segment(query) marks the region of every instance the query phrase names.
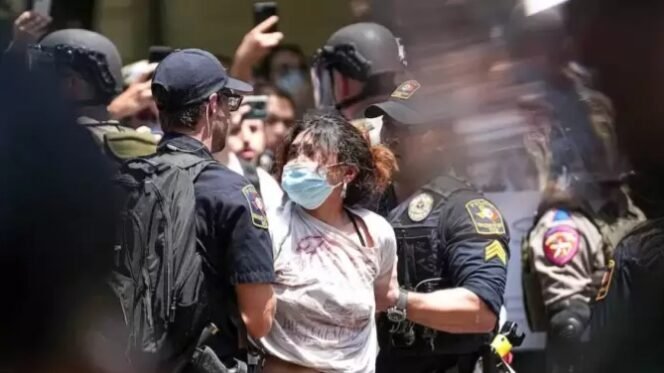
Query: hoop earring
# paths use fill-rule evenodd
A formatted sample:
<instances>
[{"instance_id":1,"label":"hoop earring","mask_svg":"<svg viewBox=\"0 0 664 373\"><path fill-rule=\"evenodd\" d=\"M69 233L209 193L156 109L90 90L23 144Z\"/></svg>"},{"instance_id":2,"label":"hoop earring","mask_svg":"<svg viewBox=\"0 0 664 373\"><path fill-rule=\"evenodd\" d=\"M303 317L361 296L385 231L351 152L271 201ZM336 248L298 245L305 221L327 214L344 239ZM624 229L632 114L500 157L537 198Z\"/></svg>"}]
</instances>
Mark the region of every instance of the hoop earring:
<instances>
[{"instance_id":1,"label":"hoop earring","mask_svg":"<svg viewBox=\"0 0 664 373\"><path fill-rule=\"evenodd\" d=\"M347 192L347 184L345 181L342 185L341 198L344 199L346 198Z\"/></svg>"}]
</instances>

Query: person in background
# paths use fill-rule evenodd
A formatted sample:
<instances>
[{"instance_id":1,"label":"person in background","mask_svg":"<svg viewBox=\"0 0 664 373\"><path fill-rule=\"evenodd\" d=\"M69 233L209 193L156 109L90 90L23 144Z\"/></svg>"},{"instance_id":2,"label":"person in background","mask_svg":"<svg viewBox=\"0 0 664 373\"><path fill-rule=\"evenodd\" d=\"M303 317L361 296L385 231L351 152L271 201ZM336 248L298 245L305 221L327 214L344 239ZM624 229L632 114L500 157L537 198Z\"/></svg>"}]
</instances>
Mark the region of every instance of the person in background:
<instances>
[{"instance_id":1,"label":"person in background","mask_svg":"<svg viewBox=\"0 0 664 373\"><path fill-rule=\"evenodd\" d=\"M245 177L259 192L265 204L265 210L269 214L275 211L281 204L283 197L283 192L274 178L264 169L256 165L254 157L247 159L240 157L235 150L243 148L245 132L249 138L260 136L264 137L264 134L251 133L250 124L260 126L255 130L262 129L263 125L263 119L243 119L251 110L250 105L242 105L238 111L232 113L231 128L227 137L225 145L215 145L214 148L223 149L213 154L214 158L220 163L226 166L231 170ZM264 142L259 137L256 142Z\"/></svg>"},{"instance_id":2,"label":"person in background","mask_svg":"<svg viewBox=\"0 0 664 373\"><path fill-rule=\"evenodd\" d=\"M305 111L312 108L314 104L308 61L304 54L299 46L290 44L283 44L273 48L256 71L257 78L264 81L288 94L294 102L297 109L296 114L299 118Z\"/></svg>"},{"instance_id":3,"label":"person in background","mask_svg":"<svg viewBox=\"0 0 664 373\"><path fill-rule=\"evenodd\" d=\"M622 149L628 157L635 172L627 179L635 204L644 211L648 220L636 228L619 243L609 261L608 270L595 297L590 330L591 348L584 352L592 357L589 372L605 373L624 372L654 372L661 371L664 328L664 298L658 295L664 293L664 199L662 193L664 182L664 149L661 145L664 134L664 112L662 102L664 95L664 61L662 51L664 31L664 2L611 0L607 1L573 0L568 3L570 16L578 20L579 39L586 63L596 71L601 89L612 100L616 115L616 130Z\"/></svg>"},{"instance_id":4,"label":"person in background","mask_svg":"<svg viewBox=\"0 0 664 373\"><path fill-rule=\"evenodd\" d=\"M254 110L249 105L245 105L249 108L242 111L242 115L239 121L231 123L227 140L227 145L230 151L236 154L242 160L251 164L256 165L259 157L266 149L265 118L254 115Z\"/></svg>"},{"instance_id":5,"label":"person in background","mask_svg":"<svg viewBox=\"0 0 664 373\"><path fill-rule=\"evenodd\" d=\"M231 76L244 81L254 81L253 70L271 51L271 50L279 45L284 36L282 32L266 32L273 26L277 24L279 20L279 16L271 16L256 26L245 35L242 40L235 53L230 70Z\"/></svg>"},{"instance_id":6,"label":"person in background","mask_svg":"<svg viewBox=\"0 0 664 373\"><path fill-rule=\"evenodd\" d=\"M379 24L364 22L350 25L337 30L317 52L313 60L312 74L314 81L314 94L317 108L333 107L340 111L344 117L351 121L363 131L372 134L372 143L377 143L381 123L380 118L370 120L364 119L364 111L369 105L386 100L389 95L396 87L395 77L404 71L404 63L395 37L390 30Z\"/></svg>"},{"instance_id":7,"label":"person in background","mask_svg":"<svg viewBox=\"0 0 664 373\"><path fill-rule=\"evenodd\" d=\"M125 363L124 340L102 339L99 332L103 329L123 329L124 321L111 318L112 310L104 307L99 298L108 291L106 283L111 268L118 213L115 191L110 182L112 169L107 158L103 157L87 131L76 124L73 108L58 93L58 88L47 79L25 71L25 67L17 64L10 68L6 64L0 71L0 164L5 182L0 183L0 289L13 306L0 309L0 371L23 373L44 372L64 373L133 372Z\"/></svg>"},{"instance_id":8,"label":"person in background","mask_svg":"<svg viewBox=\"0 0 664 373\"><path fill-rule=\"evenodd\" d=\"M220 330L209 344L224 364L230 369L237 365L234 359L239 355L240 347L238 342L245 327L248 336L257 339L265 335L271 328L276 302L271 284L274 280L271 244L263 202L257 191L247 180L216 161L202 171L193 183L196 200L198 249L203 259L206 284L211 300L210 319ZM165 133L157 152L184 152L211 162L213 153L221 151L225 145L231 113L239 108L242 98L237 92L250 92L253 88L246 83L230 78L217 58L210 53L199 49L186 49L169 54L157 67L152 83L152 91L159 110L159 118Z\"/></svg>"},{"instance_id":9,"label":"person in background","mask_svg":"<svg viewBox=\"0 0 664 373\"><path fill-rule=\"evenodd\" d=\"M398 277L401 287L397 301L391 305L379 326L380 353L377 360L377 372L444 372L454 368L463 373L473 371L479 356L487 348L491 334L497 327L506 283L509 254L509 234L506 223L500 211L471 185L454 175L462 161L462 155L458 153L459 135L452 126L458 119L458 101L463 100L451 92L445 96L435 95L416 80L408 80L399 85L387 101L370 106L366 113L367 117L384 116L381 139L394 153L399 162L399 168L391 188L386 193L379 209L395 230L398 244Z\"/></svg>"},{"instance_id":10,"label":"person in background","mask_svg":"<svg viewBox=\"0 0 664 373\"><path fill-rule=\"evenodd\" d=\"M264 127L266 147L265 152L259 156L258 165L268 172L273 172L274 157L278 148L282 143L288 130L294 125L296 114L296 110L295 103L290 95L285 91L276 87L268 85L255 87L258 95L268 95L266 109L267 115L264 122Z\"/></svg>"},{"instance_id":11,"label":"person in background","mask_svg":"<svg viewBox=\"0 0 664 373\"><path fill-rule=\"evenodd\" d=\"M381 192L388 184L395 165L394 157L386 148L370 146L361 132L338 114L310 114L290 131L278 155L277 168L281 183L289 198L276 214L269 217L274 246L277 304L277 312L272 330L260 342L267 353L264 373L297 372L374 372L377 349L375 314L394 303L398 285L396 281L396 243L393 232L385 219L361 207L371 201L371 196Z\"/></svg>"},{"instance_id":12,"label":"person in background","mask_svg":"<svg viewBox=\"0 0 664 373\"><path fill-rule=\"evenodd\" d=\"M588 371L587 357L579 353L588 341L591 307L614 250L622 239L636 226L645 220L645 214L632 202L624 177L624 160L618 153L614 124L614 111L609 99L593 87L592 75L588 69L582 67L572 52L575 40L566 28L567 23L563 6L557 6L528 17L518 7L513 15L513 30L514 54L528 61L521 68L533 74L530 79L542 79L546 90L540 99L530 103L531 113L543 119L543 127L550 130L551 135L539 150L548 151L550 157L540 157L549 168L540 167L546 175L542 196L532 227L526 234L522 245L523 283L525 307L532 332L547 332L546 355L546 368L548 372L567 372Z\"/></svg>"},{"instance_id":13,"label":"person in background","mask_svg":"<svg viewBox=\"0 0 664 373\"><path fill-rule=\"evenodd\" d=\"M156 140L150 133L139 133L112 118L109 106L115 97L122 92L123 84L121 71L122 63L120 55L115 45L107 38L99 33L80 29L66 29L53 32L44 37L38 45L34 45L28 49L28 56L32 69L50 72L57 77L64 97L76 107L79 124L87 128L105 153L115 160L121 160L154 153L156 146Z\"/></svg>"},{"instance_id":14,"label":"person in background","mask_svg":"<svg viewBox=\"0 0 664 373\"><path fill-rule=\"evenodd\" d=\"M112 118L120 121L124 124L130 127L135 128L139 131L152 132L158 139L163 134L158 122L158 111L151 92L151 78L156 68L157 63L150 63L146 60L142 60L123 67L122 72L124 79L125 90L119 95L109 104L108 109L111 114Z\"/></svg>"},{"instance_id":15,"label":"person in background","mask_svg":"<svg viewBox=\"0 0 664 373\"><path fill-rule=\"evenodd\" d=\"M33 11L25 11L19 15L13 23L12 34L12 39L4 52L7 54L17 54L22 56L29 45L35 43L48 32L48 29L53 20L50 16Z\"/></svg>"},{"instance_id":16,"label":"person in background","mask_svg":"<svg viewBox=\"0 0 664 373\"><path fill-rule=\"evenodd\" d=\"M268 83L278 86L281 79L294 72L304 72L305 77L308 68L307 59L299 46L291 44L280 44L275 47L266 55L256 72L257 77Z\"/></svg>"}]
</instances>

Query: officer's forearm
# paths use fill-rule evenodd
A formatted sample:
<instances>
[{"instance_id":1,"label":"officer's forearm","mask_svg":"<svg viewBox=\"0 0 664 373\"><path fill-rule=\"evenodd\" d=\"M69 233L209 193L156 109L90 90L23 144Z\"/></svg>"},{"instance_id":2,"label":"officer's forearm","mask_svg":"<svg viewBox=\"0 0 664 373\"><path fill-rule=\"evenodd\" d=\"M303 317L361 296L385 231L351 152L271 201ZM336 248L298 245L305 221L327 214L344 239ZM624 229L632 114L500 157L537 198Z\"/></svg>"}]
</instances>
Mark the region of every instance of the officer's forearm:
<instances>
[{"instance_id":1,"label":"officer's forearm","mask_svg":"<svg viewBox=\"0 0 664 373\"><path fill-rule=\"evenodd\" d=\"M491 331L496 325L497 317L479 297L471 291L464 288L455 288L436 291L431 293L420 293L408 292L408 298L407 315L408 319L414 322L434 329L451 333L483 333Z\"/></svg>"}]
</instances>

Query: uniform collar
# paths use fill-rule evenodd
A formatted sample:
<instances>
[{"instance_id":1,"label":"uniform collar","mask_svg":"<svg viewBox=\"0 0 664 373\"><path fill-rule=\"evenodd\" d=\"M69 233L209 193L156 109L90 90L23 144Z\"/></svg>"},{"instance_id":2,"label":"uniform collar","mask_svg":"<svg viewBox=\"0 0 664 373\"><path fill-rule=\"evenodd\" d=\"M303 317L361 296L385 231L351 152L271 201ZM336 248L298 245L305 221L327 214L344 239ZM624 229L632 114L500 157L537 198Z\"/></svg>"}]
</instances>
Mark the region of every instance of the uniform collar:
<instances>
[{"instance_id":1,"label":"uniform collar","mask_svg":"<svg viewBox=\"0 0 664 373\"><path fill-rule=\"evenodd\" d=\"M190 153L205 159L213 159L213 156L203 143L189 136L182 134L170 132L165 134L158 146L158 150L177 151Z\"/></svg>"}]
</instances>

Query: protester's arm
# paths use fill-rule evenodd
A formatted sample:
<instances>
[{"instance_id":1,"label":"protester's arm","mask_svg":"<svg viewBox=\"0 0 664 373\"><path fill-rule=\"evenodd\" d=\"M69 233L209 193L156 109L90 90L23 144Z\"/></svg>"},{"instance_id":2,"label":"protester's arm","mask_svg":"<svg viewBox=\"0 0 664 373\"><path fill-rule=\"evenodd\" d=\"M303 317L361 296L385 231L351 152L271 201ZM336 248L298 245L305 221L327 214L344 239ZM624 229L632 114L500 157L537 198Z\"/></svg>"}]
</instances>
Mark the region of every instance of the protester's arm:
<instances>
[{"instance_id":1,"label":"protester's arm","mask_svg":"<svg viewBox=\"0 0 664 373\"><path fill-rule=\"evenodd\" d=\"M398 297L399 291L399 286L397 276L397 259L396 240L394 232L392 228L387 221L382 221L385 223L380 228L376 230L381 236L386 235L379 240L380 260L379 274L374 283L374 292L376 304L376 311L381 312L385 311L390 307L394 306Z\"/></svg>"},{"instance_id":2,"label":"protester's arm","mask_svg":"<svg viewBox=\"0 0 664 373\"><path fill-rule=\"evenodd\" d=\"M441 254L444 258L445 265L442 272L452 284L453 288L427 293L408 293L407 317L412 321L438 330L454 333L483 333L491 331L496 325L498 314L503 302L503 296L506 280L509 239L500 213L494 208L494 233L487 233L487 226L480 221L481 217L471 215L476 213L468 205L466 200L461 200L462 203L448 203L449 210L444 212L442 220L447 225L441 228L446 244Z\"/></svg>"},{"instance_id":3,"label":"protester's arm","mask_svg":"<svg viewBox=\"0 0 664 373\"><path fill-rule=\"evenodd\" d=\"M113 100L107 108L110 114L112 119L120 120L137 114L145 109L150 108L156 116L157 112L156 105L152 97L151 84L152 82L150 78L156 67L156 63L139 78L134 82L124 91Z\"/></svg>"},{"instance_id":4,"label":"protester's arm","mask_svg":"<svg viewBox=\"0 0 664 373\"><path fill-rule=\"evenodd\" d=\"M20 53L24 52L27 45L35 43L44 35L45 35L52 20L51 16L41 14L33 11L24 11L15 21L13 27L13 38L6 52L16 53Z\"/></svg>"},{"instance_id":5,"label":"protester's arm","mask_svg":"<svg viewBox=\"0 0 664 373\"><path fill-rule=\"evenodd\" d=\"M248 333L252 338L257 339L264 337L270 331L276 309L276 300L271 284L237 284L236 290L241 317L246 327Z\"/></svg>"},{"instance_id":6,"label":"protester's arm","mask_svg":"<svg viewBox=\"0 0 664 373\"><path fill-rule=\"evenodd\" d=\"M264 58L269 53L270 49L278 45L284 36L282 32L275 32L269 33L265 31L277 23L279 18L276 16L271 16L256 26L248 33L244 37L239 47L237 48L230 71L231 76L244 81L253 81L252 68Z\"/></svg>"}]
</instances>

